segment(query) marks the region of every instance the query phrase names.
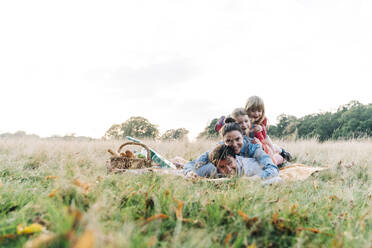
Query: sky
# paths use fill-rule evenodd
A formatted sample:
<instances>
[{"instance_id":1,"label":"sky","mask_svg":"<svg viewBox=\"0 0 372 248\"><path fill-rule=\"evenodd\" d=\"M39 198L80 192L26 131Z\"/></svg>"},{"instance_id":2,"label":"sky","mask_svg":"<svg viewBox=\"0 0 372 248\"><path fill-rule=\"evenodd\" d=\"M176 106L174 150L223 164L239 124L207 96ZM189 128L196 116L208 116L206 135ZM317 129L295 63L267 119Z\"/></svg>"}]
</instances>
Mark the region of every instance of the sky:
<instances>
[{"instance_id":1,"label":"sky","mask_svg":"<svg viewBox=\"0 0 372 248\"><path fill-rule=\"evenodd\" d=\"M277 117L282 113L299 117L318 112L333 111L352 100L356 100L364 104L372 103L372 0L186 0L86 1L14 0L0 2L0 133L22 131L43 136L72 134L100 138L111 125L123 123L132 116L142 116L158 126L161 133L169 129L186 128L191 139L203 130L213 118L231 113L234 108L243 107L249 96L257 95L263 98L269 123L276 124Z\"/></svg>"}]
</instances>

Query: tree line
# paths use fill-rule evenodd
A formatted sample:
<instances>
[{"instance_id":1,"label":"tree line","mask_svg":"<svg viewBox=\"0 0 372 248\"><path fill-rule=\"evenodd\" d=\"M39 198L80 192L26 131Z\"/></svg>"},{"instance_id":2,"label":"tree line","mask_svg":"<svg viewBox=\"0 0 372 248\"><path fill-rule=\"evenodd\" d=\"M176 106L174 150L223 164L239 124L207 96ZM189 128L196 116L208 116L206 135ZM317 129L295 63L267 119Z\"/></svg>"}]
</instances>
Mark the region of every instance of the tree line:
<instances>
[{"instance_id":1,"label":"tree line","mask_svg":"<svg viewBox=\"0 0 372 248\"><path fill-rule=\"evenodd\" d=\"M289 139L288 138L300 139L315 138L322 142L328 140L372 137L372 104L364 105L357 101L351 101L350 103L340 106L336 112L327 112L307 115L300 118L291 115L281 114L277 120L278 124L268 126L268 134L273 138ZM108 139L121 139L130 136L141 138L148 138L164 140L178 140L186 138L189 131L184 128L172 129L168 130L160 136L157 126L151 123L146 119L142 117L132 117L123 123L114 125L106 132L104 137ZM219 118L214 118L196 138L204 138L211 139L218 138L219 134L215 131L214 127Z\"/></svg>"},{"instance_id":2,"label":"tree line","mask_svg":"<svg viewBox=\"0 0 372 248\"><path fill-rule=\"evenodd\" d=\"M340 106L336 112L327 112L312 114L299 118L291 115L281 114L277 119L277 124L268 126L268 133L272 138L289 139L300 139L315 138L322 142L328 140L372 137L372 104L364 105L357 101L351 101L350 103ZM149 122L145 117L136 116L131 118L120 124L114 124L106 131L103 137L105 139L123 139L127 136L139 138L159 139L164 141L181 140L186 139L189 132L186 128L169 129L160 135L158 126ZM202 138L213 139L218 138L219 134L215 131L214 127L219 118L214 118L197 137L198 139ZM19 137L39 137L36 135L27 135L24 131L19 131L13 134L9 133L0 134L0 138ZM74 133L62 137L58 136L52 136L51 139L92 139L88 137L76 137Z\"/></svg>"},{"instance_id":3,"label":"tree line","mask_svg":"<svg viewBox=\"0 0 372 248\"><path fill-rule=\"evenodd\" d=\"M327 112L308 115L301 118L297 118L294 116L282 114L278 118L278 124L269 126L268 128L268 132L271 137L282 138L289 138L289 137L302 139L311 138L315 138L322 142L328 140L332 140L358 138L372 137L372 104L364 105L357 101L351 101L350 103L340 106L335 113Z\"/></svg>"}]
</instances>

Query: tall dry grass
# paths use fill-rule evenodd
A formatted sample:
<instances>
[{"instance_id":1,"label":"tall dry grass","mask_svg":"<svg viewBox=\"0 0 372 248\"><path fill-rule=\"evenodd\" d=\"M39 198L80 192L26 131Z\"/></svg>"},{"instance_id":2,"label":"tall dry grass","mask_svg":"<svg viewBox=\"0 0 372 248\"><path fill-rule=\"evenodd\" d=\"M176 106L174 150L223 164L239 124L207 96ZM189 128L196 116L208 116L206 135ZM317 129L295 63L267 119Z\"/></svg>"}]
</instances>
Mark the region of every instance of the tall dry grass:
<instances>
[{"instance_id":1,"label":"tall dry grass","mask_svg":"<svg viewBox=\"0 0 372 248\"><path fill-rule=\"evenodd\" d=\"M47 245L58 247L68 247L76 243L87 230L93 232L95 247L161 247L218 247L230 246L239 247L253 245L260 247L292 246L299 247L370 247L372 226L371 215L372 141L368 139L319 143L315 140L289 141L274 141L292 153L297 162L310 165L325 166L329 169L305 181L268 186L242 179L235 179L230 182L217 184L203 181L191 181L169 175L132 175L126 174L108 175L104 166L109 156L107 149L117 149L124 141L71 141L31 139L0 139L0 247L20 247L41 236L38 232L30 235L16 235L16 228L20 224L42 223L54 237ZM170 160L177 155L189 160L214 146L216 141L184 142L144 142ZM76 209L82 213L82 219L76 224L70 209ZM168 218L145 222L149 218L163 213ZM186 222L179 218L180 210L183 217L192 221ZM48 197L55 190L55 196Z\"/></svg>"}]
</instances>

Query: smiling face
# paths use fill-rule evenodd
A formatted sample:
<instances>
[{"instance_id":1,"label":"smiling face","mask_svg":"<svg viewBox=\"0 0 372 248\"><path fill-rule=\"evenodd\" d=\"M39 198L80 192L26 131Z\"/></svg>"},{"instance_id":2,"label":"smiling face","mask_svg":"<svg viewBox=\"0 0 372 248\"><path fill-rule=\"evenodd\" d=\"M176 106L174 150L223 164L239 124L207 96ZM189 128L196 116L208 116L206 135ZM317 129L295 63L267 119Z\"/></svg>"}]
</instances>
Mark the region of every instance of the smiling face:
<instances>
[{"instance_id":1,"label":"smiling face","mask_svg":"<svg viewBox=\"0 0 372 248\"><path fill-rule=\"evenodd\" d=\"M244 132L247 136L251 125L250 120L248 116L249 115L242 115L235 117L236 121L239 125L243 132Z\"/></svg>"},{"instance_id":2,"label":"smiling face","mask_svg":"<svg viewBox=\"0 0 372 248\"><path fill-rule=\"evenodd\" d=\"M219 173L220 173L225 176L235 175L237 169L236 160L235 158L231 156L227 156L226 159L218 161L216 166Z\"/></svg>"},{"instance_id":3,"label":"smiling face","mask_svg":"<svg viewBox=\"0 0 372 248\"><path fill-rule=\"evenodd\" d=\"M227 132L224 136L223 138L225 145L232 147L234 150L235 154L239 154L243 146L243 138L242 133L236 130L232 130L234 131Z\"/></svg>"},{"instance_id":4,"label":"smiling face","mask_svg":"<svg viewBox=\"0 0 372 248\"><path fill-rule=\"evenodd\" d=\"M261 109L251 109L253 110L248 110L248 115L252 122L257 122L262 118L263 112Z\"/></svg>"}]
</instances>

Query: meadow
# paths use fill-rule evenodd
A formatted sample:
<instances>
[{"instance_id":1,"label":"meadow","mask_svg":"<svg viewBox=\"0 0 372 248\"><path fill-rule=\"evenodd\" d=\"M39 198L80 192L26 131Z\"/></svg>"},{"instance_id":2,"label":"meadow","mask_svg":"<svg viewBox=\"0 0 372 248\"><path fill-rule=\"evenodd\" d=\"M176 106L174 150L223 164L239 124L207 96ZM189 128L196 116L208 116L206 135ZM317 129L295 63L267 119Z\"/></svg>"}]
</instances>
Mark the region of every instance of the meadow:
<instances>
[{"instance_id":1,"label":"meadow","mask_svg":"<svg viewBox=\"0 0 372 248\"><path fill-rule=\"evenodd\" d=\"M126 174L107 174L105 164L109 157L108 148L117 149L123 141L74 141L31 139L0 139L0 247L371 247L372 241L372 140L368 139L318 143L316 140L274 141L293 154L297 163L329 167L304 181L288 182L272 185L263 185L259 182L236 177L226 182L210 182L202 179L192 180L172 175L144 174L140 175ZM213 147L216 141L184 142L161 142L147 141L148 145L167 158L181 156L188 160Z\"/></svg>"}]
</instances>

